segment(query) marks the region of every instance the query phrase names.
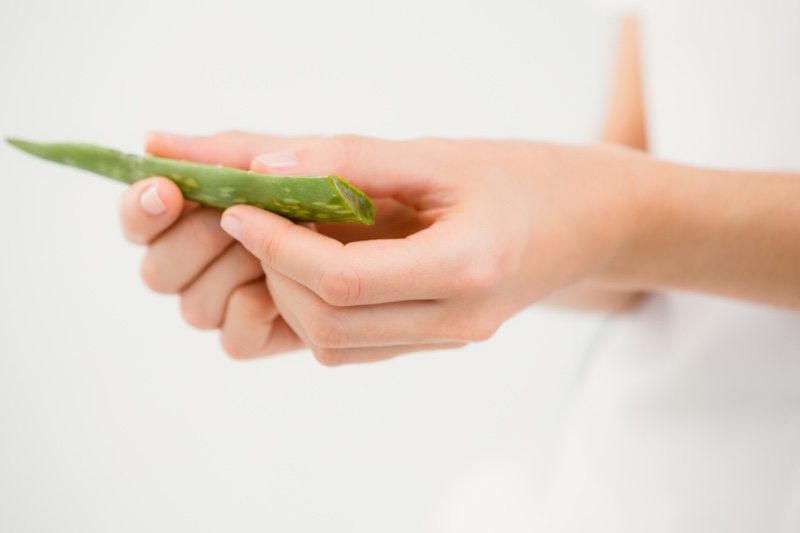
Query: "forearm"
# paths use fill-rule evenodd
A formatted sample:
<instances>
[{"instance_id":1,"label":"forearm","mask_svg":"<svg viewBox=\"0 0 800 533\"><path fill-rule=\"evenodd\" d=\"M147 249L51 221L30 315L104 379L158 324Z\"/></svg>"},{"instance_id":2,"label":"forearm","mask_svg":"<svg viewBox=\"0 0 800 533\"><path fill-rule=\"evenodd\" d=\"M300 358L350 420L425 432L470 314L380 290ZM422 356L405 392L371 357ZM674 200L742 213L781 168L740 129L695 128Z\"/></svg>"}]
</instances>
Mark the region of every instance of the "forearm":
<instances>
[{"instance_id":1,"label":"forearm","mask_svg":"<svg viewBox=\"0 0 800 533\"><path fill-rule=\"evenodd\" d=\"M624 179L629 179L633 190L632 212L623 242L610 261L590 277L555 292L547 299L547 303L585 310L623 310L637 303L647 293L668 290L681 290L714 294L779 306L800 309L800 173L779 173L712 170L663 162L641 153L634 157L624 157Z\"/></svg>"},{"instance_id":2,"label":"forearm","mask_svg":"<svg viewBox=\"0 0 800 533\"><path fill-rule=\"evenodd\" d=\"M626 247L620 251L604 271L603 278L615 285L633 290L677 289L710 293L800 309L800 174L783 173L734 172L694 168L642 158L637 184L637 222Z\"/></svg>"},{"instance_id":3,"label":"forearm","mask_svg":"<svg viewBox=\"0 0 800 533\"><path fill-rule=\"evenodd\" d=\"M800 174L719 171L676 165L642 157L635 176L637 202L635 224L625 246L615 256L599 276L603 281L621 290L646 291L669 289L705 292L776 305L800 309Z\"/></svg>"}]
</instances>

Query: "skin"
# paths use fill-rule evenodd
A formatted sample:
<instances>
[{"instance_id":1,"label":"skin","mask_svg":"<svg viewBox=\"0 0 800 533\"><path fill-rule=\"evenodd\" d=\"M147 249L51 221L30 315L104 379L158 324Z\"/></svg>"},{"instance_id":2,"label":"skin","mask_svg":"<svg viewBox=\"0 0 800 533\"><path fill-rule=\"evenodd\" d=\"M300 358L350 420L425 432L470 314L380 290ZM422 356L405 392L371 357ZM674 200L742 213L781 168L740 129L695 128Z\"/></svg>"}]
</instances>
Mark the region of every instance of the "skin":
<instances>
[{"instance_id":1,"label":"skin","mask_svg":"<svg viewBox=\"0 0 800 533\"><path fill-rule=\"evenodd\" d=\"M534 142L425 139L395 142L352 136L291 139L236 133L194 138L153 133L148 140L148 151L156 155L225 164L262 172L274 172L264 161L281 161L281 172L299 174L336 173L377 200L378 217L373 228L301 225L248 206L236 206L221 213L185 203L172 183L157 177L134 185L122 199L122 226L130 239L148 246L141 274L154 291L180 294L185 320L198 327L221 329L223 346L232 357L247 358L308 347L324 365L383 360L402 353L448 347L489 338L507 318L530 304L548 299L563 305L610 309L630 307L647 292L668 289L696 290L800 310L800 208L800 174L730 172L680 166L647 156L635 23L624 23L615 89L603 142L590 146L568 146Z\"/></svg>"}]
</instances>

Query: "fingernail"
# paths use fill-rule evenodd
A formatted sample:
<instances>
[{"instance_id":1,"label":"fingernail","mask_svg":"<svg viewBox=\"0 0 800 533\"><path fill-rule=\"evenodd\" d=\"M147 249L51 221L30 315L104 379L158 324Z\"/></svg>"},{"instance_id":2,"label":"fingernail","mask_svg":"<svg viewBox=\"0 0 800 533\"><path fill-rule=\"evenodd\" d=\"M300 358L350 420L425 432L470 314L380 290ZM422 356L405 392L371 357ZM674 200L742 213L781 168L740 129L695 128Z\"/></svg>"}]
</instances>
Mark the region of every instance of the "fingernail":
<instances>
[{"instance_id":1,"label":"fingernail","mask_svg":"<svg viewBox=\"0 0 800 533\"><path fill-rule=\"evenodd\" d=\"M235 239L237 240L241 240L242 230L241 223L239 219L234 216L230 215L224 215L221 220L220 224L223 230Z\"/></svg>"},{"instance_id":2,"label":"fingernail","mask_svg":"<svg viewBox=\"0 0 800 533\"><path fill-rule=\"evenodd\" d=\"M274 152L256 156L253 160L260 164L270 168L279 169L291 168L297 165L297 161L293 153L289 152Z\"/></svg>"},{"instance_id":3,"label":"fingernail","mask_svg":"<svg viewBox=\"0 0 800 533\"><path fill-rule=\"evenodd\" d=\"M140 204L145 211L151 215L159 215L166 211L166 207L160 197L158 193L156 185L150 185L142 194L140 198Z\"/></svg>"}]
</instances>

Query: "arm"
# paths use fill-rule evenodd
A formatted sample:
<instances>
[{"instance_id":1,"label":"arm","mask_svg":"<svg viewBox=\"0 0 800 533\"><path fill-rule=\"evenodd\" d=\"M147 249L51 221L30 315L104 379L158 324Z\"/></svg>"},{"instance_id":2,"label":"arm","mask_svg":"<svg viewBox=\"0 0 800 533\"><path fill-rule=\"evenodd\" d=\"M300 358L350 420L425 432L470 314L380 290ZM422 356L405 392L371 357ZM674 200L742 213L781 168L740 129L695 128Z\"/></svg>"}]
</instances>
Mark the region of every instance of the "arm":
<instances>
[{"instance_id":1,"label":"arm","mask_svg":"<svg viewBox=\"0 0 800 533\"><path fill-rule=\"evenodd\" d=\"M575 286L629 295L668 288L699 291L800 309L800 173L731 172L690 167L655 160L644 152L612 144L569 146L523 141L451 141L436 139L396 142L350 136L316 140L221 136L168 140L162 136L149 149L157 153L166 141L175 157L195 150L212 159L232 153L230 145L250 146L241 153L255 171L268 171L273 157L258 157L260 151L280 153L281 173L315 174L323 170L342 175L382 204L376 225L369 228L315 228L298 225L268 212L246 206L231 207L222 218L223 228L253 255L242 255L211 227L218 214L181 210L179 191L158 186L163 206L153 215L150 183L134 186L123 203L123 221L136 242L150 242L143 273L151 286L165 292L179 292L191 316L204 327L221 327L227 351L235 356L257 356L308 346L325 365L377 360L403 353L452 346L488 338L507 318L528 305Z\"/></svg>"},{"instance_id":2,"label":"arm","mask_svg":"<svg viewBox=\"0 0 800 533\"><path fill-rule=\"evenodd\" d=\"M800 310L800 173L736 172L697 168L647 160L640 172L648 178L642 181L634 230L626 245L604 271L604 278L625 289L650 291L670 288L710 293Z\"/></svg>"},{"instance_id":3,"label":"arm","mask_svg":"<svg viewBox=\"0 0 800 533\"><path fill-rule=\"evenodd\" d=\"M344 243L249 206L231 207L222 218L223 228L261 260L274 301L282 317L322 363L335 364L385 359L398 354L486 339L512 314L565 288L586 286L627 295L666 289L692 290L800 309L800 173L764 173L709 170L657 161L641 151L608 144L579 147L515 141L448 141L430 139L400 143L350 136L331 138L317 146L294 152L292 171L302 174L326 168L346 177L374 198L395 198L414 209L424 227L405 237ZM255 160L254 170L269 170Z\"/></svg>"},{"instance_id":4,"label":"arm","mask_svg":"<svg viewBox=\"0 0 800 533\"><path fill-rule=\"evenodd\" d=\"M601 141L620 144L643 151L648 150L641 64L641 45L638 21L634 18L625 18L620 22L616 68L605 122L601 136Z\"/></svg>"}]
</instances>

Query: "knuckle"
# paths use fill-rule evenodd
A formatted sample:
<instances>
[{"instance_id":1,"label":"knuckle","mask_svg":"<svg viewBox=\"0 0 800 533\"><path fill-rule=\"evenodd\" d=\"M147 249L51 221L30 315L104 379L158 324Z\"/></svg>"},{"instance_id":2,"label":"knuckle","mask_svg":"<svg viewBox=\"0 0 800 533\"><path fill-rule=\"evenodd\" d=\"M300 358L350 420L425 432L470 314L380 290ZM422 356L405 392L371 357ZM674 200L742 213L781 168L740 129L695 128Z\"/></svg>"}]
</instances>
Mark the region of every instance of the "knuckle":
<instances>
[{"instance_id":1,"label":"knuckle","mask_svg":"<svg viewBox=\"0 0 800 533\"><path fill-rule=\"evenodd\" d=\"M313 355L318 362L324 366L333 367L344 365L347 361L344 353L340 350L321 347L314 347L312 350Z\"/></svg>"},{"instance_id":2,"label":"knuckle","mask_svg":"<svg viewBox=\"0 0 800 533\"><path fill-rule=\"evenodd\" d=\"M133 244L140 245L144 245L148 244L148 240L144 233L137 231L131 226L128 225L123 221L122 231L124 238L128 241Z\"/></svg>"},{"instance_id":3,"label":"knuckle","mask_svg":"<svg viewBox=\"0 0 800 533\"><path fill-rule=\"evenodd\" d=\"M517 263L494 237L480 232L472 236L469 246L459 246L448 262L445 268L450 275L451 284L450 288L454 294L459 294L471 296L479 296L496 291L499 286L503 284L506 277L512 273ZM476 250L481 250L476 255Z\"/></svg>"},{"instance_id":4,"label":"knuckle","mask_svg":"<svg viewBox=\"0 0 800 533\"><path fill-rule=\"evenodd\" d=\"M481 318L479 319L473 319L469 324L469 332L468 336L465 340L472 342L481 342L486 341L493 337L500 325L487 318Z\"/></svg>"},{"instance_id":5,"label":"knuckle","mask_svg":"<svg viewBox=\"0 0 800 533\"><path fill-rule=\"evenodd\" d=\"M343 153L346 154L350 154L355 151L357 152L363 140L363 137L352 134L339 134L328 137L329 141Z\"/></svg>"},{"instance_id":6,"label":"knuckle","mask_svg":"<svg viewBox=\"0 0 800 533\"><path fill-rule=\"evenodd\" d=\"M252 359L258 355L256 347L251 346L244 342L240 339L223 332L220 338L220 342L224 351L231 359L240 360Z\"/></svg>"},{"instance_id":7,"label":"knuckle","mask_svg":"<svg viewBox=\"0 0 800 533\"><path fill-rule=\"evenodd\" d=\"M340 307L353 305L360 301L363 287L363 283L361 277L354 268L334 269L329 268L323 270L318 280L316 293L327 303L336 307Z\"/></svg>"},{"instance_id":8,"label":"knuckle","mask_svg":"<svg viewBox=\"0 0 800 533\"><path fill-rule=\"evenodd\" d=\"M188 238L198 247L203 248L217 246L224 233L219 225L221 214L217 211L210 209L203 208L197 212L194 216L187 217L185 222L189 233Z\"/></svg>"},{"instance_id":9,"label":"knuckle","mask_svg":"<svg viewBox=\"0 0 800 533\"><path fill-rule=\"evenodd\" d=\"M234 289L229 295L227 306L231 313L241 317L246 317L250 319L255 323L259 323L262 303L256 292L252 290L252 286L243 285Z\"/></svg>"},{"instance_id":10,"label":"knuckle","mask_svg":"<svg viewBox=\"0 0 800 533\"><path fill-rule=\"evenodd\" d=\"M140 275L146 286L152 291L163 294L176 294L180 289L174 281L170 280L168 276L165 276L164 271L148 253L143 260L140 267Z\"/></svg>"},{"instance_id":11,"label":"knuckle","mask_svg":"<svg viewBox=\"0 0 800 533\"><path fill-rule=\"evenodd\" d=\"M461 270L457 283L462 289L462 291L471 294L478 294L487 292L495 288L499 281L501 276L500 268L496 262L482 259L482 260L471 262L469 266Z\"/></svg>"},{"instance_id":12,"label":"knuckle","mask_svg":"<svg viewBox=\"0 0 800 533\"><path fill-rule=\"evenodd\" d=\"M275 264L277 258L281 257L281 251L283 247L282 231L278 233L260 238L256 247L256 253L265 263L271 265Z\"/></svg>"},{"instance_id":13,"label":"knuckle","mask_svg":"<svg viewBox=\"0 0 800 533\"><path fill-rule=\"evenodd\" d=\"M185 293L180 300L180 307L181 313L185 321L190 325L196 328L205 330L218 329L221 324L221 317L217 316L209 306L200 301L190 293Z\"/></svg>"},{"instance_id":14,"label":"knuckle","mask_svg":"<svg viewBox=\"0 0 800 533\"><path fill-rule=\"evenodd\" d=\"M306 332L310 344L321 349L334 349L344 347L348 345L348 336L343 323L334 312L328 311L321 311L313 314L307 325Z\"/></svg>"},{"instance_id":15,"label":"knuckle","mask_svg":"<svg viewBox=\"0 0 800 533\"><path fill-rule=\"evenodd\" d=\"M491 338L496 332L500 324L491 317L481 315L471 314L470 316L460 317L453 321L448 328L450 333L449 338L458 342L472 343L470 342L482 342Z\"/></svg>"},{"instance_id":16,"label":"knuckle","mask_svg":"<svg viewBox=\"0 0 800 533\"><path fill-rule=\"evenodd\" d=\"M285 224L282 228L261 236L256 239L252 248L257 257L266 264L271 265L277 264L282 256L287 234L297 229L296 225L290 221L286 220Z\"/></svg>"},{"instance_id":17,"label":"knuckle","mask_svg":"<svg viewBox=\"0 0 800 533\"><path fill-rule=\"evenodd\" d=\"M273 326L272 320L265 320L263 302L255 285L245 285L237 288L230 293L222 321L220 341L223 349L231 358L239 360L260 357L268 353L266 342L270 337Z\"/></svg>"}]
</instances>

